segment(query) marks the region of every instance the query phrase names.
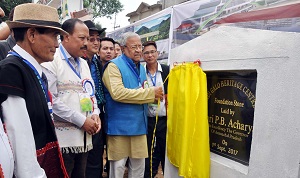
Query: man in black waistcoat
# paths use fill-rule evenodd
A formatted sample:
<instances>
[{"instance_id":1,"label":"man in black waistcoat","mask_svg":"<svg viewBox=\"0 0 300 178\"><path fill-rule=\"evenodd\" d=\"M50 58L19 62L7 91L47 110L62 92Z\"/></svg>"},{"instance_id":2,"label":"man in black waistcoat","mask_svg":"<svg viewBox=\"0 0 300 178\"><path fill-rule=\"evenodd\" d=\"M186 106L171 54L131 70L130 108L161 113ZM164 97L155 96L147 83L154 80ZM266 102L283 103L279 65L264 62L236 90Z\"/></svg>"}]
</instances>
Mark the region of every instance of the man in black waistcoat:
<instances>
[{"instance_id":1,"label":"man in black waistcoat","mask_svg":"<svg viewBox=\"0 0 300 178\"><path fill-rule=\"evenodd\" d=\"M51 61L58 46L57 36L61 33L66 33L61 27L56 9L51 7L39 4L28 3L16 6L13 21L8 21L7 24L13 30L15 39L17 43L10 55L0 62L0 101L1 107L0 114L3 119L6 130L14 155L14 160L15 164L14 173L16 177L68 177L65 169L57 139L51 115L52 109L52 99L47 87L47 80L42 72L41 63Z\"/></svg>"}]
</instances>

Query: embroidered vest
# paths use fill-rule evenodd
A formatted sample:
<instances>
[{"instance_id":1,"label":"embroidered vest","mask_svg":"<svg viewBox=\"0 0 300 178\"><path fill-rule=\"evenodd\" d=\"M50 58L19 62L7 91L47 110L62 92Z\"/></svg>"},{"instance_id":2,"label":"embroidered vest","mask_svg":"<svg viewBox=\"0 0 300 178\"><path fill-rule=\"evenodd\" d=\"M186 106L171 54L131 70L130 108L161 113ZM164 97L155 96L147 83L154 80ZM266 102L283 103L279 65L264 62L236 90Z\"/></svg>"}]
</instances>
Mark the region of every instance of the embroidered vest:
<instances>
[{"instance_id":1,"label":"embroidered vest","mask_svg":"<svg viewBox=\"0 0 300 178\"><path fill-rule=\"evenodd\" d=\"M51 70L46 62L43 66L54 72L57 78L57 94L61 101L73 110L80 112L85 116L87 115L86 112L81 111L79 94L84 92L82 85L82 80L87 79L93 82L87 62L83 59L79 57L80 63L80 71L81 79L79 78L64 59L61 59L60 50L58 49L55 55L51 65ZM55 121L54 123L59 143L62 149L62 153L67 153L70 151L73 153L79 153L86 152L92 149L92 138L90 134L85 134L83 130L77 127L75 124L65 121L57 116L55 117ZM55 110L53 110L54 114L55 114Z\"/></svg>"}]
</instances>

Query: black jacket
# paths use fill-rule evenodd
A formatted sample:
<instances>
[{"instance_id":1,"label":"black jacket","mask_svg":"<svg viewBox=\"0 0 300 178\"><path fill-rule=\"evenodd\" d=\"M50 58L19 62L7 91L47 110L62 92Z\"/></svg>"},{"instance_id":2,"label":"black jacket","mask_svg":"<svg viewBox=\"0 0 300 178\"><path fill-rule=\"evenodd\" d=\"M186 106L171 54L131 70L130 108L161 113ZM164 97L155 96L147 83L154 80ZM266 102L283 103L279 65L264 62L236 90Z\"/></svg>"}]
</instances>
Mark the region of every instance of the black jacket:
<instances>
[{"instance_id":1,"label":"black jacket","mask_svg":"<svg viewBox=\"0 0 300 178\"><path fill-rule=\"evenodd\" d=\"M164 82L169 73L170 68L168 68L170 67L164 64L161 64L161 65L163 72L161 73L163 82ZM164 89L166 95L168 92L168 80L166 80L166 82L164 84Z\"/></svg>"},{"instance_id":2,"label":"black jacket","mask_svg":"<svg viewBox=\"0 0 300 178\"><path fill-rule=\"evenodd\" d=\"M9 51L13 50L12 49L16 44L16 43L13 37L11 35L5 40L1 40L0 43L0 61L6 58L7 55Z\"/></svg>"}]
</instances>

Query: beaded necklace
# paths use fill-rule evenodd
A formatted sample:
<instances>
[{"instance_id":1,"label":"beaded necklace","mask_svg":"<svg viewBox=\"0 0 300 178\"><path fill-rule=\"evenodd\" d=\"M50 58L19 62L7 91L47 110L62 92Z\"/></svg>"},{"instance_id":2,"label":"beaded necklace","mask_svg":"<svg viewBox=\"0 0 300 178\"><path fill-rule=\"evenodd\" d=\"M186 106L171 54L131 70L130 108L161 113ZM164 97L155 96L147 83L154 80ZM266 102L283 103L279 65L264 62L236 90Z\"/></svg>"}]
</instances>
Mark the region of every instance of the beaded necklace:
<instances>
[{"instance_id":1,"label":"beaded necklace","mask_svg":"<svg viewBox=\"0 0 300 178\"><path fill-rule=\"evenodd\" d=\"M96 94L97 104L105 104L106 101L105 101L103 89L102 84L101 76L101 72L98 65L97 64L97 58L95 55L92 60L92 62L95 66L96 67L96 71L98 83L98 85L95 85L96 90Z\"/></svg>"}]
</instances>

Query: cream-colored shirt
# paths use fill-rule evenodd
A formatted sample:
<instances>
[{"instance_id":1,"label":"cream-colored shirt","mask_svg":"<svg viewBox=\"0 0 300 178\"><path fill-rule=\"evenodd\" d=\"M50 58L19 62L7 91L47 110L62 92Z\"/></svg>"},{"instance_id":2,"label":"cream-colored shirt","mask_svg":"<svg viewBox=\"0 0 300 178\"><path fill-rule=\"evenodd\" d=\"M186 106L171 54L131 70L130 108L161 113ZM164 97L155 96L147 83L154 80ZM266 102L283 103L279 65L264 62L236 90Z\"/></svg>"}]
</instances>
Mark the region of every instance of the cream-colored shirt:
<instances>
[{"instance_id":1,"label":"cream-colored shirt","mask_svg":"<svg viewBox=\"0 0 300 178\"><path fill-rule=\"evenodd\" d=\"M131 89L125 88L122 80L122 76L117 66L113 63L109 63L103 75L103 82L110 94L113 100L124 103L131 103L138 104L153 103L155 98L154 88L147 88ZM141 135L137 136L107 136L108 152L108 160L118 160L122 159L126 157L137 158L144 158L148 157L147 142L146 135Z\"/></svg>"}]
</instances>

